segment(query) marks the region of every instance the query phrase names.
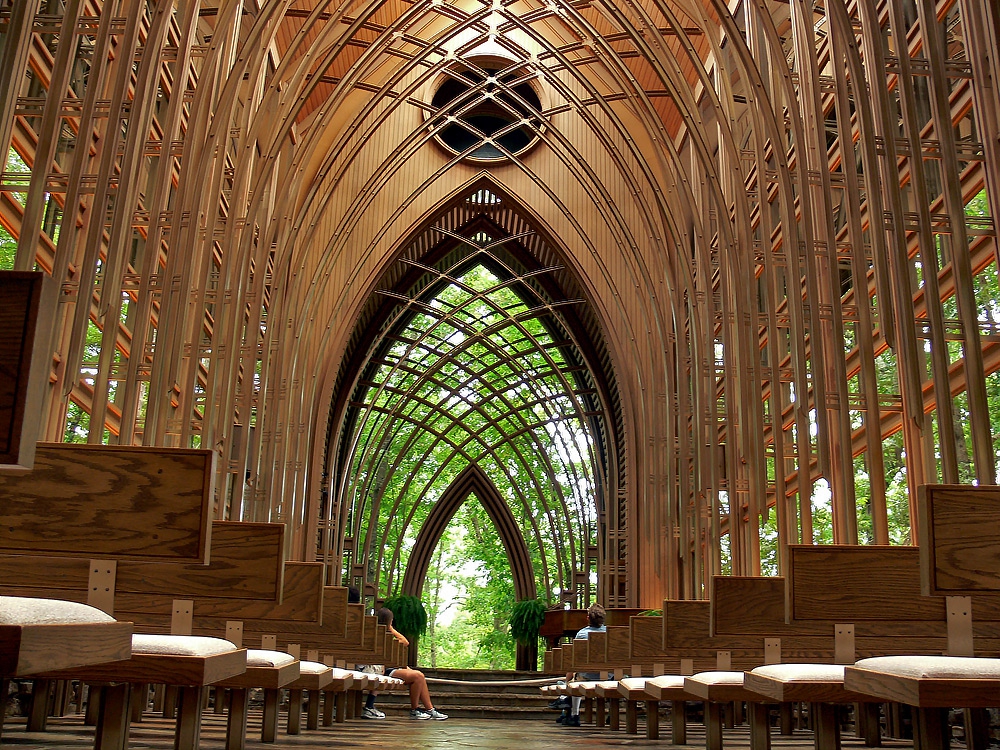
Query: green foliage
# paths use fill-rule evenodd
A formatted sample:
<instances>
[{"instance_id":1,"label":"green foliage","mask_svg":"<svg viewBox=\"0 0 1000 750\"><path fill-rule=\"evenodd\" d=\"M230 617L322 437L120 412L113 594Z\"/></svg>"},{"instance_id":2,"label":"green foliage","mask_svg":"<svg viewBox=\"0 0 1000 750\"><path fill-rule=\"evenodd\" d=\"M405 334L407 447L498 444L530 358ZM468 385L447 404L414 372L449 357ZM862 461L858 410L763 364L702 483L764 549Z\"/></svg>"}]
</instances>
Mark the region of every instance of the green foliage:
<instances>
[{"instance_id":1,"label":"green foliage","mask_svg":"<svg viewBox=\"0 0 1000 750\"><path fill-rule=\"evenodd\" d=\"M398 595L387 600L384 606L393 612L393 627L400 633L410 639L425 633L427 629L427 613L421 600L417 597L406 595Z\"/></svg>"},{"instance_id":2,"label":"green foliage","mask_svg":"<svg viewBox=\"0 0 1000 750\"><path fill-rule=\"evenodd\" d=\"M663 613L662 609L651 609L639 613L638 616L642 616L661 617Z\"/></svg>"},{"instance_id":3,"label":"green foliage","mask_svg":"<svg viewBox=\"0 0 1000 750\"><path fill-rule=\"evenodd\" d=\"M513 638L521 645L528 645L537 639L539 630L544 621L546 608L545 604L538 598L518 601L514 604L510 618L510 631Z\"/></svg>"},{"instance_id":4,"label":"green foliage","mask_svg":"<svg viewBox=\"0 0 1000 750\"><path fill-rule=\"evenodd\" d=\"M0 224L0 270L10 270L14 268L16 256L17 240Z\"/></svg>"}]
</instances>

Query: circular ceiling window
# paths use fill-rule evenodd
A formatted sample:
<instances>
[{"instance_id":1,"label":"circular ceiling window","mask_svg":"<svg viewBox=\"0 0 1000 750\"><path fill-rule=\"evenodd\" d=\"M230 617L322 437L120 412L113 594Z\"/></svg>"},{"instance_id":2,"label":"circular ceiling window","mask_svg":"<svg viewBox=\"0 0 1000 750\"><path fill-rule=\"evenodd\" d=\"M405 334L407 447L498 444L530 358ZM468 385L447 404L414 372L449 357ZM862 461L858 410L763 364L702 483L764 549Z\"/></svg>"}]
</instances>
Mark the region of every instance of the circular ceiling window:
<instances>
[{"instance_id":1,"label":"circular ceiling window","mask_svg":"<svg viewBox=\"0 0 1000 750\"><path fill-rule=\"evenodd\" d=\"M505 62L501 65L494 59L473 61L474 65L453 68L439 78L434 88L431 103L437 112L432 120L439 129L435 138L449 151L475 161L498 161L525 152L537 141L542 122L540 115L542 104L534 83L525 77L523 69L514 70Z\"/></svg>"}]
</instances>

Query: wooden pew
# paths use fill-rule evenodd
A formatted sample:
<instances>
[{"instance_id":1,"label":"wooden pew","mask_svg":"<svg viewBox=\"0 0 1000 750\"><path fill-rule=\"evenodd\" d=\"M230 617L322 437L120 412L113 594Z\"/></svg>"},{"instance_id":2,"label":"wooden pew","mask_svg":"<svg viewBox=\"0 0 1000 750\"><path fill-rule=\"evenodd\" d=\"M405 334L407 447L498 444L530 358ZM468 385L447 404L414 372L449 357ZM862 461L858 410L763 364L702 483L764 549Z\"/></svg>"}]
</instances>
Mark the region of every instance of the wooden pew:
<instances>
[{"instance_id":1,"label":"wooden pew","mask_svg":"<svg viewBox=\"0 0 1000 750\"><path fill-rule=\"evenodd\" d=\"M53 600L0 596L0 695L6 700L9 679L32 677L52 671L81 668L100 663L121 661L131 657L132 623L118 621L98 609L77 603ZM32 707L37 711L46 708L45 702ZM0 712L0 735L4 717Z\"/></svg>"},{"instance_id":2,"label":"wooden pew","mask_svg":"<svg viewBox=\"0 0 1000 750\"><path fill-rule=\"evenodd\" d=\"M988 745L984 708L1000 706L1000 659L980 657L983 653L995 658L998 652L994 638L1000 561L1000 488L993 486L928 485L920 488L918 500L920 576L921 592L939 604L935 611L944 610L947 641L946 656L892 656L864 659L845 669L845 688L905 703L915 708L915 746L921 750L945 747L950 734L947 709L966 708L966 736L969 747L978 750Z\"/></svg>"},{"instance_id":3,"label":"wooden pew","mask_svg":"<svg viewBox=\"0 0 1000 750\"><path fill-rule=\"evenodd\" d=\"M273 651L250 649L247 653L247 666L244 672L211 683L216 689L229 689L226 750L241 750L245 745L250 688L261 688L264 692L264 706L261 736L261 742L275 742L280 690L300 678L299 660L289 654Z\"/></svg>"},{"instance_id":4,"label":"wooden pew","mask_svg":"<svg viewBox=\"0 0 1000 750\"><path fill-rule=\"evenodd\" d=\"M175 744L176 750L193 750L199 746L200 726L204 687L241 673L246 669L246 651L225 640L184 636L152 636L137 634L132 636L131 655L127 660L40 674L40 678L49 680L74 679L101 684L100 711L94 746L102 748L126 748L132 713L131 704L133 685L142 686L143 695L147 684L162 684L181 687L181 699L177 717Z\"/></svg>"}]
</instances>

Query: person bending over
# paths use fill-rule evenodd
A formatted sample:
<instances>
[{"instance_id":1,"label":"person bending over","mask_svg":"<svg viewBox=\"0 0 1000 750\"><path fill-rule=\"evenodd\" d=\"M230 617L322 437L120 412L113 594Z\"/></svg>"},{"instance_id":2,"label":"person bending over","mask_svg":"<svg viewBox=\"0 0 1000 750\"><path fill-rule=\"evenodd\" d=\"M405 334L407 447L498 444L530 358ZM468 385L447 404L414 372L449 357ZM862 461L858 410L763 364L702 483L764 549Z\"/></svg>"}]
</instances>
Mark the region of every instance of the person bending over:
<instances>
[{"instance_id":1,"label":"person bending over","mask_svg":"<svg viewBox=\"0 0 1000 750\"><path fill-rule=\"evenodd\" d=\"M411 705L410 718L418 720L445 720L449 717L433 708L425 676L421 671L407 667L399 667L386 671L389 676L400 679L408 685ZM404 646L408 646L409 642L406 638L392 627L393 614L390 609L383 607L377 611L378 622L385 625L392 636Z\"/></svg>"}]
</instances>

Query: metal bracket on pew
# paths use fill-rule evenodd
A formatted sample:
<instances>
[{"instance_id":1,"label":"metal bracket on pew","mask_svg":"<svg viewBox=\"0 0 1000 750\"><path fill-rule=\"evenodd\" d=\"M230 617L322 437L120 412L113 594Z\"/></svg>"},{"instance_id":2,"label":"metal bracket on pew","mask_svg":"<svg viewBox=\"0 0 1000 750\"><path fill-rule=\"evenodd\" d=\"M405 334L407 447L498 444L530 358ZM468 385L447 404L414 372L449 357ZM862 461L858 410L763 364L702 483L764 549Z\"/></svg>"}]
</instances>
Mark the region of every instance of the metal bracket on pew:
<instances>
[{"instance_id":1,"label":"metal bracket on pew","mask_svg":"<svg viewBox=\"0 0 1000 750\"><path fill-rule=\"evenodd\" d=\"M87 604L97 608L112 616L114 611L117 564L116 560L95 560L90 560L89 569Z\"/></svg>"},{"instance_id":2,"label":"metal bracket on pew","mask_svg":"<svg viewBox=\"0 0 1000 750\"><path fill-rule=\"evenodd\" d=\"M949 656L974 656L971 596L946 596L948 651Z\"/></svg>"},{"instance_id":3,"label":"metal bracket on pew","mask_svg":"<svg viewBox=\"0 0 1000 750\"><path fill-rule=\"evenodd\" d=\"M836 624L834 629L835 631L835 645L834 643L835 656L834 660L836 664L854 664L856 660L855 633L854 623L850 624Z\"/></svg>"},{"instance_id":4,"label":"metal bracket on pew","mask_svg":"<svg viewBox=\"0 0 1000 750\"><path fill-rule=\"evenodd\" d=\"M226 639L233 643L238 647L242 647L243 635L243 621L226 621Z\"/></svg>"}]
</instances>

